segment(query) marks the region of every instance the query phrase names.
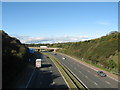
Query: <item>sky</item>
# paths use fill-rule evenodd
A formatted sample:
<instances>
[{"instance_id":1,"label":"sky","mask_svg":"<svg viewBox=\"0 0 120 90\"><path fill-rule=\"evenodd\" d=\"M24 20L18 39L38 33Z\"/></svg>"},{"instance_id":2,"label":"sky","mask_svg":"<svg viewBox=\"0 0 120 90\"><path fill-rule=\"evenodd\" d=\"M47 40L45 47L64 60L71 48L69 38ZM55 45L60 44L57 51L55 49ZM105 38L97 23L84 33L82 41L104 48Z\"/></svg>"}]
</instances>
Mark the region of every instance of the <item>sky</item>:
<instances>
[{"instance_id":1,"label":"sky","mask_svg":"<svg viewBox=\"0 0 120 90\"><path fill-rule=\"evenodd\" d=\"M116 2L3 2L2 5L2 30L3 30L11 36L17 37L22 43L48 43L67 42L74 42L87 40L100 37L107 34L112 31L117 31L118 29L118 3Z\"/></svg>"}]
</instances>

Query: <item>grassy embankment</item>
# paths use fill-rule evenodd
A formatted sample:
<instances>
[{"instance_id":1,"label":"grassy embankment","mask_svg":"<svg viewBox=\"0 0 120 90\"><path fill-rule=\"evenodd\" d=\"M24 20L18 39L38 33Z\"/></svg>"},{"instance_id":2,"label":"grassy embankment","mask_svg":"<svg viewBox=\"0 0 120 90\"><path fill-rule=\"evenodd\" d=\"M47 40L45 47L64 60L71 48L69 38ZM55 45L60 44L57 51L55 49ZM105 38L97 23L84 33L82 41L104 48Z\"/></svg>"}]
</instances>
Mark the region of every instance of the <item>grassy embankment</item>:
<instances>
[{"instance_id":1,"label":"grassy embankment","mask_svg":"<svg viewBox=\"0 0 120 90\"><path fill-rule=\"evenodd\" d=\"M119 43L118 44L119 40L120 33L113 33L108 35L107 35L100 38L98 38L90 40L79 42L73 42L65 43L53 44L53 47L61 47L64 49L57 51L59 52L73 57L79 59L77 60L81 60L95 66L110 72L115 72L117 75L118 71L120 74L120 61L118 59L119 54L120 56Z\"/></svg>"},{"instance_id":2,"label":"grassy embankment","mask_svg":"<svg viewBox=\"0 0 120 90\"><path fill-rule=\"evenodd\" d=\"M47 53L43 53L48 56L49 56L49 57L54 63L58 68L64 77L68 84L70 88L76 88L76 85L79 89L83 90L84 88L83 87L75 78L66 68L66 67L61 64L55 57ZM74 84L75 82L76 84L77 85ZM71 82L71 80L72 80L72 81ZM74 83L73 84L73 82L74 82Z\"/></svg>"},{"instance_id":3,"label":"grassy embankment","mask_svg":"<svg viewBox=\"0 0 120 90\"><path fill-rule=\"evenodd\" d=\"M0 30L0 34L2 35L2 77L3 75L2 79L3 77L2 86L4 88L10 87L12 88L11 84L13 83L15 77L19 75L26 67L28 63L29 55L30 57L29 52L29 50L26 45L22 44L18 39L14 37L10 37L8 34L3 31Z\"/></svg>"}]
</instances>

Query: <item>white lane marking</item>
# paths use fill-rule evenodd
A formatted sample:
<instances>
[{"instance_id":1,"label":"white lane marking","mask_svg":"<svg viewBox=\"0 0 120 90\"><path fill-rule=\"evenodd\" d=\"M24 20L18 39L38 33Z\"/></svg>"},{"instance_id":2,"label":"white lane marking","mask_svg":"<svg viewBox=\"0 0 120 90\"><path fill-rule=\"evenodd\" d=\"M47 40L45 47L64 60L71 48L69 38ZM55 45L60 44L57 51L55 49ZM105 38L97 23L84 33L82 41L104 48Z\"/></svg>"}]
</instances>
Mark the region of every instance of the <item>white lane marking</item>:
<instances>
[{"instance_id":1,"label":"white lane marking","mask_svg":"<svg viewBox=\"0 0 120 90\"><path fill-rule=\"evenodd\" d=\"M94 83L95 85L99 85L95 82Z\"/></svg>"},{"instance_id":2,"label":"white lane marking","mask_svg":"<svg viewBox=\"0 0 120 90\"><path fill-rule=\"evenodd\" d=\"M108 77L118 82L120 82L120 81L112 77L107 75Z\"/></svg>"},{"instance_id":3,"label":"white lane marking","mask_svg":"<svg viewBox=\"0 0 120 90\"><path fill-rule=\"evenodd\" d=\"M88 72L90 72L89 70Z\"/></svg>"},{"instance_id":4,"label":"white lane marking","mask_svg":"<svg viewBox=\"0 0 120 90\"><path fill-rule=\"evenodd\" d=\"M110 82L106 81L104 81L108 84L110 84Z\"/></svg>"},{"instance_id":5,"label":"white lane marking","mask_svg":"<svg viewBox=\"0 0 120 90\"><path fill-rule=\"evenodd\" d=\"M35 67L34 69L28 82L26 86L26 88L27 88L33 76L34 71L35 73Z\"/></svg>"},{"instance_id":6,"label":"white lane marking","mask_svg":"<svg viewBox=\"0 0 120 90\"><path fill-rule=\"evenodd\" d=\"M54 71L49 71L52 72Z\"/></svg>"},{"instance_id":7,"label":"white lane marking","mask_svg":"<svg viewBox=\"0 0 120 90\"><path fill-rule=\"evenodd\" d=\"M84 76L87 78L88 78L88 76Z\"/></svg>"},{"instance_id":8,"label":"white lane marking","mask_svg":"<svg viewBox=\"0 0 120 90\"><path fill-rule=\"evenodd\" d=\"M51 60L54 64L60 73L61 75L68 87L70 90L70 85L69 87L68 83L64 77L59 69L53 61Z\"/></svg>"},{"instance_id":9,"label":"white lane marking","mask_svg":"<svg viewBox=\"0 0 120 90\"><path fill-rule=\"evenodd\" d=\"M91 67L92 66L87 65L82 62L83 63L79 62L81 64L92 69L93 70L97 72L98 70ZM110 78L118 82L120 82L119 80L114 78L110 76L107 76ZM69 56L68 56L69 58L73 59L75 58L73 58ZM67 55L63 54L66 56L67 56ZM61 52L60 54L62 54ZM70 62L72 62L71 60ZM78 62L77 60L76 62Z\"/></svg>"},{"instance_id":10,"label":"white lane marking","mask_svg":"<svg viewBox=\"0 0 120 90\"><path fill-rule=\"evenodd\" d=\"M88 89L88 87L76 76L64 63L63 65L67 67L70 71L81 83Z\"/></svg>"}]
</instances>

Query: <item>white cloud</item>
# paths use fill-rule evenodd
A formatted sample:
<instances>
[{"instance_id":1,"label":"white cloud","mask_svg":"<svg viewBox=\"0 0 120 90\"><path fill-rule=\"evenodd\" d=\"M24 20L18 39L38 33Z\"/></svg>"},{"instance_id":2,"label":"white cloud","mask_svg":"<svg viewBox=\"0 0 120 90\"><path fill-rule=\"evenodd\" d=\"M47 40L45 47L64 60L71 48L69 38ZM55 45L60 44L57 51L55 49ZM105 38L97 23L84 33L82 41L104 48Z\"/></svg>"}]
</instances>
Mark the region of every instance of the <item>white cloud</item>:
<instances>
[{"instance_id":1,"label":"white cloud","mask_svg":"<svg viewBox=\"0 0 120 90\"><path fill-rule=\"evenodd\" d=\"M86 36L70 36L66 35L59 37L36 37L22 36L14 35L15 37L19 39L22 43L56 43L69 42L74 42L87 40L91 38L92 37Z\"/></svg>"},{"instance_id":2,"label":"white cloud","mask_svg":"<svg viewBox=\"0 0 120 90\"><path fill-rule=\"evenodd\" d=\"M101 21L99 22L98 23L98 24L103 25L110 25L110 23L106 21Z\"/></svg>"}]
</instances>

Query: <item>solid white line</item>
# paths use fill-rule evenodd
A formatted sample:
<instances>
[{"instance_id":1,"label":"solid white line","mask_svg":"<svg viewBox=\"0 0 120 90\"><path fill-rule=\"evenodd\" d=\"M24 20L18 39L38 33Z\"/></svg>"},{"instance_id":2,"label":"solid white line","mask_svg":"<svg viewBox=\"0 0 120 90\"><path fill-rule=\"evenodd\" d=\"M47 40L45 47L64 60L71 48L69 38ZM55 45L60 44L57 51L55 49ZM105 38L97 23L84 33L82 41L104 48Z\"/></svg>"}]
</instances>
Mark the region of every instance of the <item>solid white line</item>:
<instances>
[{"instance_id":1,"label":"solid white line","mask_svg":"<svg viewBox=\"0 0 120 90\"><path fill-rule=\"evenodd\" d=\"M30 78L26 86L26 88L27 88L33 76L34 71L35 73L35 67Z\"/></svg>"},{"instance_id":2,"label":"solid white line","mask_svg":"<svg viewBox=\"0 0 120 90\"><path fill-rule=\"evenodd\" d=\"M88 89L88 87L76 76L64 63L64 66L66 66L76 78Z\"/></svg>"},{"instance_id":3,"label":"solid white line","mask_svg":"<svg viewBox=\"0 0 120 90\"><path fill-rule=\"evenodd\" d=\"M107 76L110 78L118 82L120 82L120 81L116 79L111 77L112 76Z\"/></svg>"},{"instance_id":4,"label":"solid white line","mask_svg":"<svg viewBox=\"0 0 120 90\"><path fill-rule=\"evenodd\" d=\"M50 59L55 65L61 75L68 87L70 90L70 87L67 82L66 80L59 69L54 62Z\"/></svg>"}]
</instances>

